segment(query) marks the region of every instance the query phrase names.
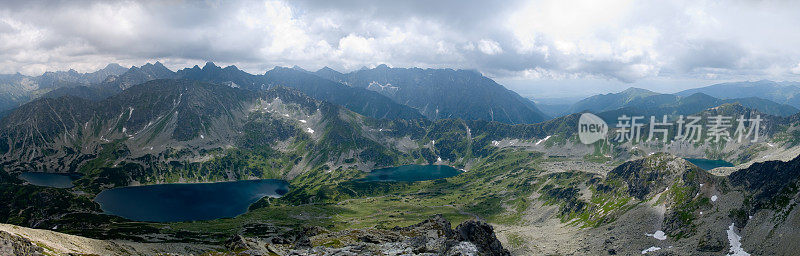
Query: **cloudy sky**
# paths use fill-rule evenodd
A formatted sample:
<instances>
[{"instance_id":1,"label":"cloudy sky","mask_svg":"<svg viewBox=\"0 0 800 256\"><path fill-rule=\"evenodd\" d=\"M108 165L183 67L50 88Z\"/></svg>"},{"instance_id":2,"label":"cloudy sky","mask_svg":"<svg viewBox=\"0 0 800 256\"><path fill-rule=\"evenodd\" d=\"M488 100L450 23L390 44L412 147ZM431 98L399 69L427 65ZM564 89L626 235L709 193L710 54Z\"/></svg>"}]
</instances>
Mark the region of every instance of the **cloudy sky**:
<instances>
[{"instance_id":1,"label":"cloudy sky","mask_svg":"<svg viewBox=\"0 0 800 256\"><path fill-rule=\"evenodd\" d=\"M275 66L299 66L312 71L327 65L343 72L385 63L393 67L447 67L477 70L526 96L555 97L615 91L634 86L668 92L720 82L763 79L800 81L800 18L798 1L574 1L554 0L532 1L330 1L324 0L270 1L4 1L0 7L0 73L40 74L45 71L74 69L88 73L114 61L128 67L158 60L174 70L210 61L223 65L235 65L252 73L261 73Z\"/></svg>"}]
</instances>

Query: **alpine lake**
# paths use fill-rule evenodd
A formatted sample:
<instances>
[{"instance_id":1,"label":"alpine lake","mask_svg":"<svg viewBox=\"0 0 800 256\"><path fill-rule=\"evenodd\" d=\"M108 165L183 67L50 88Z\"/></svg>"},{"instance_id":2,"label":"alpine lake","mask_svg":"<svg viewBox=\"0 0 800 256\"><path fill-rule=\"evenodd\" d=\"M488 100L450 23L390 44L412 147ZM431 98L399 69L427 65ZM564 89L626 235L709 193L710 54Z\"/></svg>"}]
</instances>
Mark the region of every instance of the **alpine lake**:
<instances>
[{"instance_id":1,"label":"alpine lake","mask_svg":"<svg viewBox=\"0 0 800 256\"><path fill-rule=\"evenodd\" d=\"M686 160L699 167L705 170L710 170L719 167L731 167L735 166L731 163L723 160L701 159L703 158L686 158Z\"/></svg>"},{"instance_id":2,"label":"alpine lake","mask_svg":"<svg viewBox=\"0 0 800 256\"><path fill-rule=\"evenodd\" d=\"M208 183L188 183L164 184L120 187L102 191L94 199L105 213L139 221L162 222L197 221L233 217L245 213L251 204L264 197L280 197L289 192L289 185L286 181L274 179L263 179ZM405 165L396 167L376 169L370 172L362 181L371 182L408 182L441 179L458 175L464 171L445 165ZM73 181L81 176L74 174L65 174L30 172L20 173L20 178L34 185L61 188L71 188Z\"/></svg>"}]
</instances>

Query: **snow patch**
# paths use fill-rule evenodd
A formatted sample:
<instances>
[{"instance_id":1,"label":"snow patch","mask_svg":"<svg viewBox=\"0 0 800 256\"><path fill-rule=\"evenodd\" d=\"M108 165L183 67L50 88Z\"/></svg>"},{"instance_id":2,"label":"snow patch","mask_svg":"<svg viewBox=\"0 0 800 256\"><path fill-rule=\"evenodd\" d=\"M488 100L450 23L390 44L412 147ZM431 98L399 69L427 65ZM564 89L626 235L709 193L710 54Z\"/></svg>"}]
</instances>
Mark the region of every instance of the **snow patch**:
<instances>
[{"instance_id":1,"label":"snow patch","mask_svg":"<svg viewBox=\"0 0 800 256\"><path fill-rule=\"evenodd\" d=\"M728 255L731 256L749 256L750 254L744 251L741 247L741 241L740 243L741 236L740 236L735 232L735 228L734 223L732 223L727 231L728 240L731 247Z\"/></svg>"},{"instance_id":2,"label":"snow patch","mask_svg":"<svg viewBox=\"0 0 800 256\"><path fill-rule=\"evenodd\" d=\"M663 231L659 230L652 234L646 234L646 235L662 241L667 239L667 237L665 233Z\"/></svg>"},{"instance_id":3,"label":"snow patch","mask_svg":"<svg viewBox=\"0 0 800 256\"><path fill-rule=\"evenodd\" d=\"M714 194L711 198L711 201L714 202L716 201L718 197L715 195Z\"/></svg>"},{"instance_id":4,"label":"snow patch","mask_svg":"<svg viewBox=\"0 0 800 256\"><path fill-rule=\"evenodd\" d=\"M646 254L650 252L654 252L661 249L662 248L658 247L653 246L651 247L646 249L641 252L641 254Z\"/></svg>"},{"instance_id":5,"label":"snow patch","mask_svg":"<svg viewBox=\"0 0 800 256\"><path fill-rule=\"evenodd\" d=\"M200 135L201 139L204 139L204 135L200 134L202 135Z\"/></svg>"},{"instance_id":6,"label":"snow patch","mask_svg":"<svg viewBox=\"0 0 800 256\"><path fill-rule=\"evenodd\" d=\"M549 136L547 136L544 138L536 142L535 145L538 145L543 142L549 139L551 136L547 135Z\"/></svg>"},{"instance_id":7,"label":"snow patch","mask_svg":"<svg viewBox=\"0 0 800 256\"><path fill-rule=\"evenodd\" d=\"M300 122L305 124L306 123L308 122L305 120L299 120Z\"/></svg>"},{"instance_id":8,"label":"snow patch","mask_svg":"<svg viewBox=\"0 0 800 256\"><path fill-rule=\"evenodd\" d=\"M308 129L306 130L308 133L313 134L314 132L314 130L310 128L306 128Z\"/></svg>"}]
</instances>

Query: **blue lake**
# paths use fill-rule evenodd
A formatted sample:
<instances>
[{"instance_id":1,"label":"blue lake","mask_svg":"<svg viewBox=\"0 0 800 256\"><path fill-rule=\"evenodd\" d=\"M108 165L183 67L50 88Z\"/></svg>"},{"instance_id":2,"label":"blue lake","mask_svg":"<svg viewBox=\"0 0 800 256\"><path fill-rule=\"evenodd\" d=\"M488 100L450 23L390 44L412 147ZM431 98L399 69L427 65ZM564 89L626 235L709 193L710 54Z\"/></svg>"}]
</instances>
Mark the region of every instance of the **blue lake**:
<instances>
[{"instance_id":1,"label":"blue lake","mask_svg":"<svg viewBox=\"0 0 800 256\"><path fill-rule=\"evenodd\" d=\"M731 167L735 166L731 163L723 160L699 159L695 158L686 158L686 160L699 167L705 170L710 170L719 167Z\"/></svg>"},{"instance_id":2,"label":"blue lake","mask_svg":"<svg viewBox=\"0 0 800 256\"><path fill-rule=\"evenodd\" d=\"M405 165L403 166L377 169L370 172L364 180L369 181L416 181L431 180L455 176L463 172L447 165Z\"/></svg>"},{"instance_id":3,"label":"blue lake","mask_svg":"<svg viewBox=\"0 0 800 256\"><path fill-rule=\"evenodd\" d=\"M58 188L70 188L74 186L72 182L80 176L76 174L51 173L33 172L24 172L19 175L19 178L26 181L31 184L39 186L53 187Z\"/></svg>"},{"instance_id":4,"label":"blue lake","mask_svg":"<svg viewBox=\"0 0 800 256\"><path fill-rule=\"evenodd\" d=\"M288 192L288 183L281 180L249 180L230 182L183 184L169 184L125 187L106 190L97 195L95 201L100 204L102 210L106 213L140 221L167 222L205 220L232 217L245 213L251 204L265 196L280 197Z\"/></svg>"}]
</instances>

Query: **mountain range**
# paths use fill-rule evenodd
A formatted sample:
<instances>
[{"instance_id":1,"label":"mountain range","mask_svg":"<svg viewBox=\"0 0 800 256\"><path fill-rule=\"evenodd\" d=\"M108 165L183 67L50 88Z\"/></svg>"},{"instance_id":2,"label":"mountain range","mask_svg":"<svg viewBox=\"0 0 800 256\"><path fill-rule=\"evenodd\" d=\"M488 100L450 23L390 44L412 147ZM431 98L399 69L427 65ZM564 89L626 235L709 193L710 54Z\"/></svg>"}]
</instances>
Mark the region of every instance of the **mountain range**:
<instances>
[{"instance_id":1,"label":"mountain range","mask_svg":"<svg viewBox=\"0 0 800 256\"><path fill-rule=\"evenodd\" d=\"M320 76L352 87L363 88L381 93L399 103L413 107L430 119L459 118L470 120L487 120L515 124L536 123L550 119L538 109L533 102L520 96L516 93L507 89L488 78L475 71L444 69L391 68L386 65L380 65L372 69L363 69L345 74L340 73L328 68L319 69L315 74Z\"/></svg>"},{"instance_id":2,"label":"mountain range","mask_svg":"<svg viewBox=\"0 0 800 256\"><path fill-rule=\"evenodd\" d=\"M177 78L221 84L256 91L263 91L274 85L282 85L297 89L316 99L328 101L344 106L358 113L377 118L401 118L405 119L428 118L432 119L451 118L460 118L470 120L488 120L514 124L519 123L535 123L549 119L537 109L535 104L474 71L467 71L447 69L393 69L383 65L370 69L363 69L352 73L344 74L325 68L313 73L297 68L287 68L277 67L261 75L252 75L233 66L222 68L210 62L203 67L196 66L174 72L157 62L133 68L123 71L113 67L114 72L101 81L97 79L48 87L43 96L52 98L66 95L70 95L93 100L103 99L124 90L133 85L156 79L168 79ZM404 89L394 92L390 89L378 90L375 84L385 80L387 84L393 82ZM36 98L32 93L25 97L10 99L9 107ZM378 81L360 82L359 78L367 79L381 77ZM91 74L96 77L110 72L102 70ZM435 95L448 95L444 99ZM79 74L71 70L69 74Z\"/></svg>"},{"instance_id":3,"label":"mountain range","mask_svg":"<svg viewBox=\"0 0 800 256\"><path fill-rule=\"evenodd\" d=\"M102 69L89 73L79 73L75 70L51 72L46 72L40 76L33 77L20 74L0 75L0 113L4 113L41 95L58 88L82 86L99 83L108 77L124 73L127 70L118 64L112 63Z\"/></svg>"},{"instance_id":4,"label":"mountain range","mask_svg":"<svg viewBox=\"0 0 800 256\"><path fill-rule=\"evenodd\" d=\"M753 97L757 97L773 101L782 104L786 104L800 109L800 83L796 82L778 82L766 80L737 82L716 84L704 87L686 90L676 93L676 95L683 96L687 96L696 93L703 93L721 99L729 99Z\"/></svg>"},{"instance_id":5,"label":"mountain range","mask_svg":"<svg viewBox=\"0 0 800 256\"><path fill-rule=\"evenodd\" d=\"M773 255L790 254L796 250L800 174L800 114L792 107L761 98L721 99L700 92L687 95L660 94L635 88L620 93L594 96L576 104L577 111L592 110L602 116L620 113L762 116L761 141L692 143L682 141L622 142L604 141L584 146L578 139L579 112L547 120L534 104L473 71L442 69L397 69L384 66L345 73L326 68L316 71L278 67L256 76L232 66L221 68L212 63L173 72L159 63L131 68L95 83L56 88L12 110L0 123L0 221L17 226L0 226L0 247L11 243L14 250L46 251L63 249L52 242L102 245L102 254L133 254L145 250L176 254L281 255L324 253L373 253L509 255L568 254L724 254L730 250ZM244 180L250 179L283 179L291 189L280 198L262 197L240 216L214 220L171 223L154 223L128 220L107 213L91 198L105 191L126 186ZM388 166L445 164L462 171L453 177L422 181L364 181L371 171ZM72 188L38 187L20 179L20 173L33 171L80 174ZM735 166L704 170L691 162L695 160L726 160ZM449 222L463 223L453 229Z\"/></svg>"},{"instance_id":6,"label":"mountain range","mask_svg":"<svg viewBox=\"0 0 800 256\"><path fill-rule=\"evenodd\" d=\"M673 94L662 94L639 88L630 88L622 92L596 95L577 102L570 107L569 113L575 113L586 111L598 113L602 116L609 115L620 115L624 113L629 116L637 115L644 116L681 115L688 115L702 111L706 109L726 104L740 104L748 108L760 110L760 112L776 116L789 116L800 112L797 108L786 104L780 104L770 100L754 96L735 98L716 98L702 92Z\"/></svg>"}]
</instances>

